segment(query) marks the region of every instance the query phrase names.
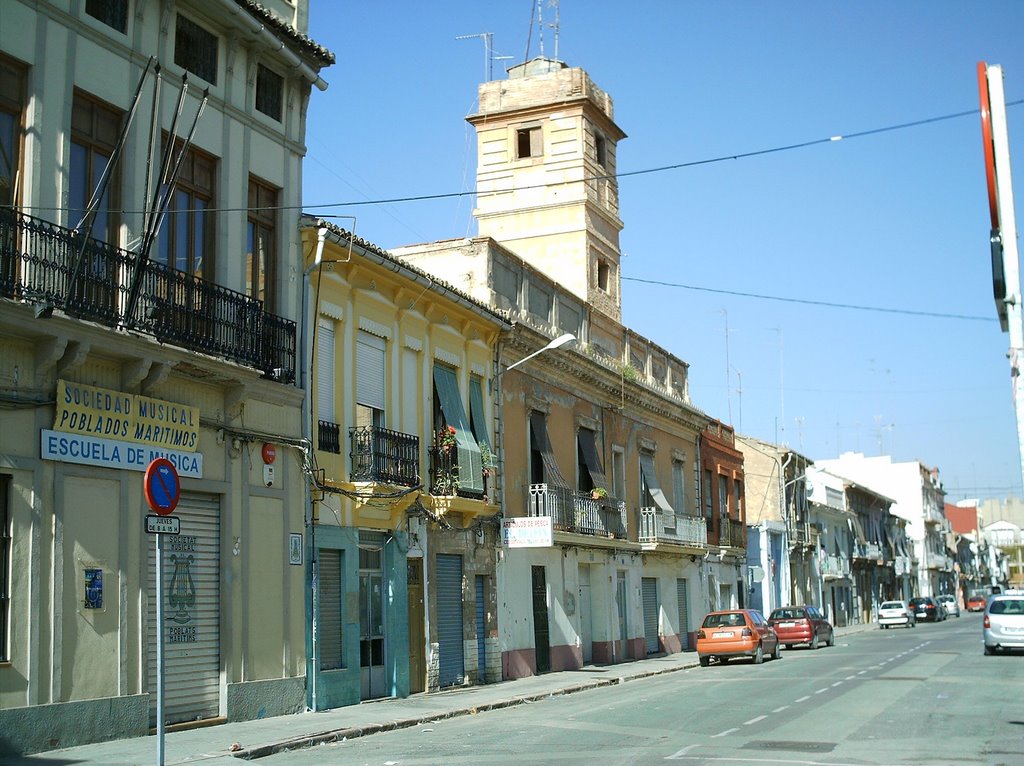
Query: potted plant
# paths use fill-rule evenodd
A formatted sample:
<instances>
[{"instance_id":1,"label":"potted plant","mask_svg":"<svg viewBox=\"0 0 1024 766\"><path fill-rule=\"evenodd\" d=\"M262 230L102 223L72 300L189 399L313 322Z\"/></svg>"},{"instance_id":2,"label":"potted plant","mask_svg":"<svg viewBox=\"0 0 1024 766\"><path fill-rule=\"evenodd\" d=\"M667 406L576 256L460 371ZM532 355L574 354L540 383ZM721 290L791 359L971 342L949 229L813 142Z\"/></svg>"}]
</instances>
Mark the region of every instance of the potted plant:
<instances>
[{"instance_id":1,"label":"potted plant","mask_svg":"<svg viewBox=\"0 0 1024 766\"><path fill-rule=\"evenodd\" d=\"M607 497L607 490L600 487L596 487L591 490L591 498L594 500L602 500Z\"/></svg>"}]
</instances>

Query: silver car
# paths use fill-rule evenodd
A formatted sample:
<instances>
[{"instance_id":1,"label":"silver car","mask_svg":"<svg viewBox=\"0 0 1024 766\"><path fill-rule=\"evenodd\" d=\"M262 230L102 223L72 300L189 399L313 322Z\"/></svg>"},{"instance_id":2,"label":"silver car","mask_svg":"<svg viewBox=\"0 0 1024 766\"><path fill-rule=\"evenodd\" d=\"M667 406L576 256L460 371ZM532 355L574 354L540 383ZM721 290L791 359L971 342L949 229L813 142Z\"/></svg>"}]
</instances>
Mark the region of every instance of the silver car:
<instances>
[{"instance_id":1,"label":"silver car","mask_svg":"<svg viewBox=\"0 0 1024 766\"><path fill-rule=\"evenodd\" d=\"M984 613L983 623L984 655L992 655L1001 650L1024 649L1024 592L992 595L989 599Z\"/></svg>"},{"instance_id":2,"label":"silver car","mask_svg":"<svg viewBox=\"0 0 1024 766\"><path fill-rule=\"evenodd\" d=\"M948 616L961 617L961 611L959 603L954 595L950 594L943 594L936 597L937 599L945 608Z\"/></svg>"}]
</instances>

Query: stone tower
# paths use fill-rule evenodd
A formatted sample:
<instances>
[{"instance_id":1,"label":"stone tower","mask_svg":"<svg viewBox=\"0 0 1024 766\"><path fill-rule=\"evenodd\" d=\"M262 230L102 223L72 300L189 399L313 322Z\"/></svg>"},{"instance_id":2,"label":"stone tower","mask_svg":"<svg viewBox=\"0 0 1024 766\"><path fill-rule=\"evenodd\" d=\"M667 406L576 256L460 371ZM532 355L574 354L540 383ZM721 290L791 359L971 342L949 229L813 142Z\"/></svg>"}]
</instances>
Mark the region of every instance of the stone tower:
<instances>
[{"instance_id":1,"label":"stone tower","mask_svg":"<svg viewBox=\"0 0 1024 766\"><path fill-rule=\"evenodd\" d=\"M620 259L619 234L623 226L619 213L616 161L617 144L626 134L614 123L612 99L593 83L585 71L548 58L537 58L508 70L508 79L486 82L479 87L479 112L466 118L477 132L477 206L474 211L480 236L492 237L615 322L621 322Z\"/></svg>"}]
</instances>

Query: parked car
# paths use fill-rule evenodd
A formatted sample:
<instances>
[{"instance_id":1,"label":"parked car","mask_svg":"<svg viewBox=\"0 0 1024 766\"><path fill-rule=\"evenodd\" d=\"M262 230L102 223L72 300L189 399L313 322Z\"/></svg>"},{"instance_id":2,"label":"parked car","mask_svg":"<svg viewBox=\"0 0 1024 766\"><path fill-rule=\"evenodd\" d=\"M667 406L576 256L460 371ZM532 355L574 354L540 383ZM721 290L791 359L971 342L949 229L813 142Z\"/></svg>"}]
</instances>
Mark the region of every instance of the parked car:
<instances>
[{"instance_id":1,"label":"parked car","mask_svg":"<svg viewBox=\"0 0 1024 766\"><path fill-rule=\"evenodd\" d=\"M985 596L978 594L967 597L966 602L966 609L970 612L980 612L985 610L986 602Z\"/></svg>"},{"instance_id":2,"label":"parked car","mask_svg":"<svg viewBox=\"0 0 1024 766\"><path fill-rule=\"evenodd\" d=\"M984 651L985 655L992 655L1000 651L1012 649L1024 649L1024 592L995 594L988 599L984 613L983 626Z\"/></svg>"},{"instance_id":3,"label":"parked car","mask_svg":"<svg viewBox=\"0 0 1024 766\"><path fill-rule=\"evenodd\" d=\"M954 595L950 594L942 594L937 597L937 599L944 607L948 616L954 616L958 618L961 616L961 611L959 603Z\"/></svg>"},{"instance_id":4,"label":"parked car","mask_svg":"<svg viewBox=\"0 0 1024 766\"><path fill-rule=\"evenodd\" d=\"M938 622L946 619L946 612L942 605L933 597L915 597L908 603L914 613L917 621L927 621Z\"/></svg>"},{"instance_id":5,"label":"parked car","mask_svg":"<svg viewBox=\"0 0 1024 766\"><path fill-rule=\"evenodd\" d=\"M734 609L711 612L704 619L696 635L696 648L701 666L707 666L713 658L723 663L734 657L750 657L756 665L762 663L766 654L775 659L780 657L781 645L777 636L760 611L752 609Z\"/></svg>"},{"instance_id":6,"label":"parked car","mask_svg":"<svg viewBox=\"0 0 1024 766\"><path fill-rule=\"evenodd\" d=\"M901 625L911 628L916 627L916 618L915 613L907 601L899 601L892 600L883 602L879 607L878 620L881 629L887 629L894 625Z\"/></svg>"},{"instance_id":7,"label":"parked car","mask_svg":"<svg viewBox=\"0 0 1024 766\"><path fill-rule=\"evenodd\" d=\"M816 649L823 645L834 646L834 628L814 605L782 607L773 610L768 619L769 624L775 631L780 641L788 650L797 644L808 644L811 649Z\"/></svg>"}]
</instances>

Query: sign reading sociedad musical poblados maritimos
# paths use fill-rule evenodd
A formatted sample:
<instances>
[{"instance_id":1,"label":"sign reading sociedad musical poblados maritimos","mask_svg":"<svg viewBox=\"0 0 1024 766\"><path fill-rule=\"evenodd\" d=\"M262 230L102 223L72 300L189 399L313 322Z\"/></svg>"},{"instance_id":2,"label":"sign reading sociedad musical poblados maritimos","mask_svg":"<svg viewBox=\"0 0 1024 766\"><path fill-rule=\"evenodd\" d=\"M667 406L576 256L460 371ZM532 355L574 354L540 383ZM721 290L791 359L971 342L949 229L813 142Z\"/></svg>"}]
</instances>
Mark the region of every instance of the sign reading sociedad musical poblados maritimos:
<instances>
[{"instance_id":1,"label":"sign reading sociedad musical poblados maritimos","mask_svg":"<svg viewBox=\"0 0 1024 766\"><path fill-rule=\"evenodd\" d=\"M199 408L147 397L58 379L54 430L69 434L147 445L173 451L194 452L198 449L199 425Z\"/></svg>"}]
</instances>

